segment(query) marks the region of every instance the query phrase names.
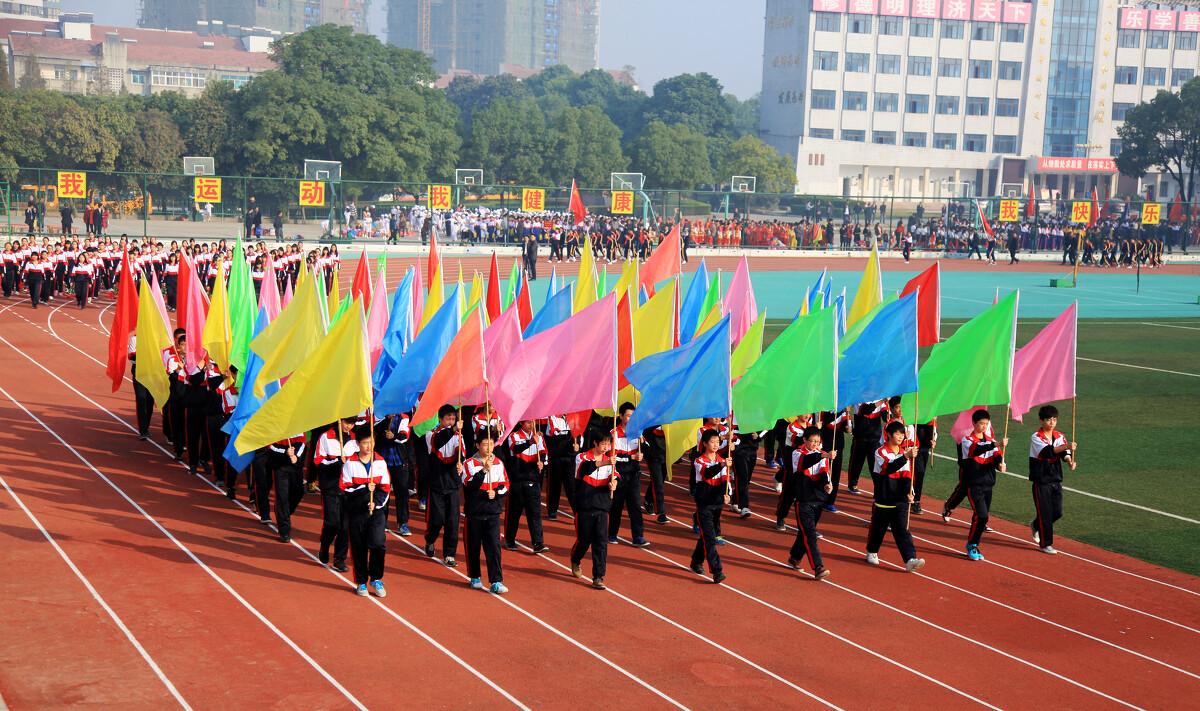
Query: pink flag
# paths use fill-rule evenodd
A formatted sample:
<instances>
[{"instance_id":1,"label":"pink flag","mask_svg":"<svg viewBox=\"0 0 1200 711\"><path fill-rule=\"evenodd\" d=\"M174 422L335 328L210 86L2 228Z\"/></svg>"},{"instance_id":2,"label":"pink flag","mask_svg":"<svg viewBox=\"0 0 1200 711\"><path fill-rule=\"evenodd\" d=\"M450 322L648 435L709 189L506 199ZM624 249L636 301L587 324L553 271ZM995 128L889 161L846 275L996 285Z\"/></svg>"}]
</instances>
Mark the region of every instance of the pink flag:
<instances>
[{"instance_id":1,"label":"pink flag","mask_svg":"<svg viewBox=\"0 0 1200 711\"><path fill-rule=\"evenodd\" d=\"M414 282L412 289L412 317L410 321L411 338L415 338L420 330L420 323L424 312L425 294L425 290L423 286L422 274L419 262L415 266Z\"/></svg>"},{"instance_id":2,"label":"pink flag","mask_svg":"<svg viewBox=\"0 0 1200 711\"><path fill-rule=\"evenodd\" d=\"M485 367L489 385L488 389L478 388L446 402L468 404L480 404L492 399L494 390L493 384L498 382L497 376L505 372L515 349L522 341L518 309L510 308L501 313L486 329L483 334L483 344L485 356Z\"/></svg>"},{"instance_id":3,"label":"pink flag","mask_svg":"<svg viewBox=\"0 0 1200 711\"><path fill-rule=\"evenodd\" d=\"M206 293L199 280L190 257L183 255L189 265L188 274L189 282L183 296L187 303L182 327L186 329L187 335L185 358L190 364L198 364L202 362L207 353L202 344L203 331L208 312L208 299Z\"/></svg>"},{"instance_id":4,"label":"pink flag","mask_svg":"<svg viewBox=\"0 0 1200 711\"><path fill-rule=\"evenodd\" d=\"M502 373L489 373L489 381L494 384L492 399L505 425L511 428L520 420L615 406L616 396L616 303L614 294L609 294L560 324L535 335L514 348L509 363Z\"/></svg>"},{"instance_id":5,"label":"pink flag","mask_svg":"<svg viewBox=\"0 0 1200 711\"><path fill-rule=\"evenodd\" d=\"M260 287L259 300L259 309L265 309L269 320L273 321L279 314L282 308L278 287L278 278L272 261L268 254L266 260L265 273Z\"/></svg>"},{"instance_id":6,"label":"pink flag","mask_svg":"<svg viewBox=\"0 0 1200 711\"><path fill-rule=\"evenodd\" d=\"M987 410L987 406L978 405L964 411L960 414L951 428L951 436L954 442L960 442L962 438L973 430L972 416L976 410Z\"/></svg>"},{"instance_id":7,"label":"pink flag","mask_svg":"<svg viewBox=\"0 0 1200 711\"><path fill-rule=\"evenodd\" d=\"M383 348L383 342L389 321L389 316L386 279L386 270L381 268L373 292L367 320L367 341L371 367L373 372Z\"/></svg>"},{"instance_id":8,"label":"pink flag","mask_svg":"<svg viewBox=\"0 0 1200 711\"><path fill-rule=\"evenodd\" d=\"M285 287L281 302L281 310L289 305L294 297L292 285L292 280L289 278L285 280Z\"/></svg>"},{"instance_id":9,"label":"pink flag","mask_svg":"<svg viewBox=\"0 0 1200 711\"><path fill-rule=\"evenodd\" d=\"M743 257L732 279L722 305L722 315L731 315L730 327L733 346L738 343L758 317L757 307L754 293L750 278L747 258Z\"/></svg>"},{"instance_id":10,"label":"pink flag","mask_svg":"<svg viewBox=\"0 0 1200 711\"><path fill-rule=\"evenodd\" d=\"M151 295L163 320L165 331L170 332L170 322L163 294L155 273L151 268L150 276Z\"/></svg>"},{"instance_id":11,"label":"pink flag","mask_svg":"<svg viewBox=\"0 0 1200 711\"><path fill-rule=\"evenodd\" d=\"M1077 303L1072 305L1015 353L1012 386L1011 407L1013 419L1022 423L1022 417L1036 405L1074 397L1076 393L1076 355Z\"/></svg>"}]
</instances>

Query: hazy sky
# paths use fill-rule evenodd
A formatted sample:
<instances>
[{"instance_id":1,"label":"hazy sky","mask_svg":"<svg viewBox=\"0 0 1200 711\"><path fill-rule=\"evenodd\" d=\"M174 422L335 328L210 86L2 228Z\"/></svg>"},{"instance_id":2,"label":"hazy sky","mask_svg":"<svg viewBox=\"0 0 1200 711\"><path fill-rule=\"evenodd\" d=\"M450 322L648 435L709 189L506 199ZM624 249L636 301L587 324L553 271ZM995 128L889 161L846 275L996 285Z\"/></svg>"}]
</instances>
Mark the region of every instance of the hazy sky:
<instances>
[{"instance_id":1,"label":"hazy sky","mask_svg":"<svg viewBox=\"0 0 1200 711\"><path fill-rule=\"evenodd\" d=\"M657 80L680 73L705 71L717 77L727 90L744 99L760 91L765 0L601 0L600 61L603 68L619 68L625 65L634 65L639 83L648 93ZM99 24L136 25L138 0L62 0L63 11L91 11ZM372 0L370 28L385 40L386 0Z\"/></svg>"}]
</instances>

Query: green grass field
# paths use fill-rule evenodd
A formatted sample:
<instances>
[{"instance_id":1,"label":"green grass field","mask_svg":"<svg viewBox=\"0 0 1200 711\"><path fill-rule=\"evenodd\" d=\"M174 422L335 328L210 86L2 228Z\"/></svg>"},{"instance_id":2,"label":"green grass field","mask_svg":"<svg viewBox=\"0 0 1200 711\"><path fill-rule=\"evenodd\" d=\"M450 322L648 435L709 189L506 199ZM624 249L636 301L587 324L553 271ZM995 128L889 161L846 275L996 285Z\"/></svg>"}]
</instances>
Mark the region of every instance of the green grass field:
<instances>
[{"instance_id":1,"label":"green grass field","mask_svg":"<svg viewBox=\"0 0 1200 711\"><path fill-rule=\"evenodd\" d=\"M1080 320L1078 334L1077 398L1075 436L1079 446L1077 471L1065 473L1064 489L1064 516L1055 533L1195 575L1200 575L1200 557L1196 549L1200 539L1200 471L1191 457L1200 439L1200 365L1200 319L1154 319L1152 323L1108 319ZM1028 439L1037 426L1036 412L1027 416L1024 424L1009 422L1009 472L1020 477L1002 476L994 491L993 515L1027 524L1034 514L1027 477ZM926 494L943 500L957 483L955 462L938 457L924 484ZM938 454L953 458L955 452L948 432L954 416L940 418ZM1022 346L1047 323L1047 319L1020 320L1016 345ZM1071 436L1071 401L1056 402L1061 414L1058 429ZM992 409L998 435L1003 431L1003 406ZM769 323L766 338L773 339L785 324ZM943 338L950 336L960 323L943 323Z\"/></svg>"}]
</instances>

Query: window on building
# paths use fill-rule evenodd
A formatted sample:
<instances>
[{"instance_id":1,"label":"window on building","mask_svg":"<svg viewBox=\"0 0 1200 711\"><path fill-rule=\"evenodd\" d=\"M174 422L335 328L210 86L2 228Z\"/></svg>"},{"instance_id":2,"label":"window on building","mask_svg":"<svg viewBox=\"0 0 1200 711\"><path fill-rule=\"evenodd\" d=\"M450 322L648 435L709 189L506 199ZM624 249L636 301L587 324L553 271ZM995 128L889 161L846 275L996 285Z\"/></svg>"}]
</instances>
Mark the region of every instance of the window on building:
<instances>
[{"instance_id":1,"label":"window on building","mask_svg":"<svg viewBox=\"0 0 1200 711\"><path fill-rule=\"evenodd\" d=\"M249 82L250 77L243 75L226 75L224 74L220 77L222 81L226 81L232 83L235 88L240 88Z\"/></svg>"},{"instance_id":2,"label":"window on building","mask_svg":"<svg viewBox=\"0 0 1200 711\"><path fill-rule=\"evenodd\" d=\"M898 111L898 93L876 92L874 106L876 112L884 112L893 113Z\"/></svg>"},{"instance_id":3,"label":"window on building","mask_svg":"<svg viewBox=\"0 0 1200 711\"><path fill-rule=\"evenodd\" d=\"M1015 117L1019 115L1019 99L1011 98L997 98L995 105L995 115L998 117Z\"/></svg>"},{"instance_id":4,"label":"window on building","mask_svg":"<svg viewBox=\"0 0 1200 711\"><path fill-rule=\"evenodd\" d=\"M908 63L908 74L911 76L930 76L931 72L931 67L932 61L930 57L916 56L910 56Z\"/></svg>"},{"instance_id":5,"label":"window on building","mask_svg":"<svg viewBox=\"0 0 1200 711\"><path fill-rule=\"evenodd\" d=\"M950 96L940 95L936 97L935 108L935 112L940 115L957 115L959 112L959 97L955 96Z\"/></svg>"},{"instance_id":6,"label":"window on building","mask_svg":"<svg viewBox=\"0 0 1200 711\"><path fill-rule=\"evenodd\" d=\"M915 132L904 132L903 137L903 145L910 147L919 147L923 148L927 146L927 134Z\"/></svg>"},{"instance_id":7,"label":"window on building","mask_svg":"<svg viewBox=\"0 0 1200 711\"><path fill-rule=\"evenodd\" d=\"M933 37L933 20L926 18L912 18L909 23L910 35L914 37Z\"/></svg>"},{"instance_id":8,"label":"window on building","mask_svg":"<svg viewBox=\"0 0 1200 711\"><path fill-rule=\"evenodd\" d=\"M195 72L180 70L151 68L151 84L157 86L204 88L207 79L202 75Z\"/></svg>"},{"instance_id":9,"label":"window on building","mask_svg":"<svg viewBox=\"0 0 1200 711\"><path fill-rule=\"evenodd\" d=\"M978 134L964 134L963 139L963 150L970 152L986 152L987 139L986 135Z\"/></svg>"},{"instance_id":10,"label":"window on building","mask_svg":"<svg viewBox=\"0 0 1200 711\"><path fill-rule=\"evenodd\" d=\"M816 31L833 32L839 32L841 28L841 15L833 13L819 12L816 15Z\"/></svg>"},{"instance_id":11,"label":"window on building","mask_svg":"<svg viewBox=\"0 0 1200 711\"><path fill-rule=\"evenodd\" d=\"M1019 152L1017 136L1013 135L995 135L993 138L993 153L1001 153L1014 154Z\"/></svg>"},{"instance_id":12,"label":"window on building","mask_svg":"<svg viewBox=\"0 0 1200 711\"><path fill-rule=\"evenodd\" d=\"M841 132L841 140L852 142L865 142L865 131L857 129L843 129Z\"/></svg>"},{"instance_id":13,"label":"window on building","mask_svg":"<svg viewBox=\"0 0 1200 711\"><path fill-rule=\"evenodd\" d=\"M929 110L929 96L926 94L906 94L906 113L915 114L928 114Z\"/></svg>"},{"instance_id":14,"label":"window on building","mask_svg":"<svg viewBox=\"0 0 1200 711\"><path fill-rule=\"evenodd\" d=\"M989 97L967 97L965 107L967 116L987 116L989 113Z\"/></svg>"},{"instance_id":15,"label":"window on building","mask_svg":"<svg viewBox=\"0 0 1200 711\"><path fill-rule=\"evenodd\" d=\"M1115 84L1122 85L1132 85L1137 83L1137 67L1119 66L1115 69L1114 80Z\"/></svg>"},{"instance_id":16,"label":"window on building","mask_svg":"<svg viewBox=\"0 0 1200 711\"><path fill-rule=\"evenodd\" d=\"M1166 69L1161 67L1145 67L1143 73L1144 83L1149 86L1164 86L1166 82Z\"/></svg>"},{"instance_id":17,"label":"window on building","mask_svg":"<svg viewBox=\"0 0 1200 711\"><path fill-rule=\"evenodd\" d=\"M147 72L141 71L130 71L130 79L132 84L141 86L147 84L148 80Z\"/></svg>"},{"instance_id":18,"label":"window on building","mask_svg":"<svg viewBox=\"0 0 1200 711\"><path fill-rule=\"evenodd\" d=\"M1009 61L1000 61L998 65L998 78L1001 80L1020 80L1022 67L1021 62Z\"/></svg>"},{"instance_id":19,"label":"window on building","mask_svg":"<svg viewBox=\"0 0 1200 711\"><path fill-rule=\"evenodd\" d=\"M991 78L992 64L992 60L971 59L970 64L969 77L980 79L987 79Z\"/></svg>"},{"instance_id":20,"label":"window on building","mask_svg":"<svg viewBox=\"0 0 1200 711\"><path fill-rule=\"evenodd\" d=\"M1194 32L1178 32L1176 35L1176 50L1195 50L1197 47L1197 37L1200 33Z\"/></svg>"},{"instance_id":21,"label":"window on building","mask_svg":"<svg viewBox=\"0 0 1200 711\"><path fill-rule=\"evenodd\" d=\"M1126 113L1133 107L1132 103L1113 102L1111 117L1113 121L1124 121L1126 117Z\"/></svg>"},{"instance_id":22,"label":"window on building","mask_svg":"<svg viewBox=\"0 0 1200 711\"><path fill-rule=\"evenodd\" d=\"M957 146L957 137L955 134L943 133L933 133L933 148L938 149L954 150Z\"/></svg>"},{"instance_id":23,"label":"window on building","mask_svg":"<svg viewBox=\"0 0 1200 711\"><path fill-rule=\"evenodd\" d=\"M809 136L812 138L833 140L834 136L834 132L832 129L814 128L809 128Z\"/></svg>"},{"instance_id":24,"label":"window on building","mask_svg":"<svg viewBox=\"0 0 1200 711\"><path fill-rule=\"evenodd\" d=\"M836 71L838 66L838 53L830 51L814 51L814 58L815 68L819 70L832 71Z\"/></svg>"},{"instance_id":25,"label":"window on building","mask_svg":"<svg viewBox=\"0 0 1200 711\"><path fill-rule=\"evenodd\" d=\"M896 132L892 131L873 131L872 136L872 143L884 145L896 145Z\"/></svg>"},{"instance_id":26,"label":"window on building","mask_svg":"<svg viewBox=\"0 0 1200 711\"><path fill-rule=\"evenodd\" d=\"M866 53L847 52L845 62L845 71L850 72L865 73L869 72L870 55Z\"/></svg>"},{"instance_id":27,"label":"window on building","mask_svg":"<svg viewBox=\"0 0 1200 711\"><path fill-rule=\"evenodd\" d=\"M958 58L952 58L940 57L938 63L938 77L961 77L962 65L962 60Z\"/></svg>"},{"instance_id":28,"label":"window on building","mask_svg":"<svg viewBox=\"0 0 1200 711\"><path fill-rule=\"evenodd\" d=\"M1110 155L1115 157L1121 153L1122 147L1122 143L1121 139L1117 138L1118 139L1110 139Z\"/></svg>"},{"instance_id":29,"label":"window on building","mask_svg":"<svg viewBox=\"0 0 1200 711\"><path fill-rule=\"evenodd\" d=\"M941 28L941 37L944 39L963 39L965 30L965 22L956 20L943 20Z\"/></svg>"},{"instance_id":30,"label":"window on building","mask_svg":"<svg viewBox=\"0 0 1200 711\"><path fill-rule=\"evenodd\" d=\"M1166 49L1169 45L1169 31L1147 31L1146 36L1146 47L1149 49Z\"/></svg>"},{"instance_id":31,"label":"window on building","mask_svg":"<svg viewBox=\"0 0 1200 711\"><path fill-rule=\"evenodd\" d=\"M891 54L879 54L876 58L876 74L899 74L900 63L900 59L899 55Z\"/></svg>"},{"instance_id":32,"label":"window on building","mask_svg":"<svg viewBox=\"0 0 1200 711\"><path fill-rule=\"evenodd\" d=\"M904 18L900 17L881 16L879 19L879 35L898 36L903 35L904 23Z\"/></svg>"},{"instance_id":33,"label":"window on building","mask_svg":"<svg viewBox=\"0 0 1200 711\"><path fill-rule=\"evenodd\" d=\"M865 111L867 107L867 96L866 92L856 91L845 91L843 94L843 110L852 111Z\"/></svg>"},{"instance_id":34,"label":"window on building","mask_svg":"<svg viewBox=\"0 0 1200 711\"><path fill-rule=\"evenodd\" d=\"M872 15L852 14L847 16L847 29L848 33L857 34L870 34L872 31Z\"/></svg>"},{"instance_id":35,"label":"window on building","mask_svg":"<svg viewBox=\"0 0 1200 711\"><path fill-rule=\"evenodd\" d=\"M1002 26L1002 32L1001 41L1007 43L1024 43L1025 39L1025 24L1008 23Z\"/></svg>"},{"instance_id":36,"label":"window on building","mask_svg":"<svg viewBox=\"0 0 1200 711\"><path fill-rule=\"evenodd\" d=\"M836 108L836 92L832 90L812 90L810 107L815 110L832 110Z\"/></svg>"},{"instance_id":37,"label":"window on building","mask_svg":"<svg viewBox=\"0 0 1200 711\"><path fill-rule=\"evenodd\" d=\"M1136 48L1140 47L1141 30L1122 29L1118 31L1117 39L1118 47L1125 48Z\"/></svg>"},{"instance_id":38,"label":"window on building","mask_svg":"<svg viewBox=\"0 0 1200 711\"><path fill-rule=\"evenodd\" d=\"M1171 77L1171 86L1179 86L1187 82L1193 78L1195 74L1194 69L1173 69Z\"/></svg>"},{"instance_id":39,"label":"window on building","mask_svg":"<svg viewBox=\"0 0 1200 711\"><path fill-rule=\"evenodd\" d=\"M991 22L972 22L972 32L971 36L972 40L981 41L991 41L994 39L995 23Z\"/></svg>"}]
</instances>

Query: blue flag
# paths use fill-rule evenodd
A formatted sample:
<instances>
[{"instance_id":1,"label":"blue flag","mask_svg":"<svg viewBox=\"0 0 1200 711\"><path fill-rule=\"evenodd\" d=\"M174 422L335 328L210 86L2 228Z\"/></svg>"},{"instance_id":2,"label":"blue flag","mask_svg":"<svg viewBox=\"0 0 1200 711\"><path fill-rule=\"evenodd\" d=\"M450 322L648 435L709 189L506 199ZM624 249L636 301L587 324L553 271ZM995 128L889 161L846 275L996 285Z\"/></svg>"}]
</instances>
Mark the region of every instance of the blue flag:
<instances>
[{"instance_id":1,"label":"blue flag","mask_svg":"<svg viewBox=\"0 0 1200 711\"><path fill-rule=\"evenodd\" d=\"M234 442L244 425L269 397L279 390L278 381L272 381L264 386L265 397L260 399L254 393L257 378L264 361L251 349L248 353L245 374L240 374L239 399L234 411L228 420L222 427L222 431L230 435L229 442L222 455L234 470L241 473L254 459L254 451L239 455L234 447ZM259 309L254 330L254 337L265 329L269 321L265 309Z\"/></svg>"},{"instance_id":2,"label":"blue flag","mask_svg":"<svg viewBox=\"0 0 1200 711\"><path fill-rule=\"evenodd\" d=\"M373 386L377 389L384 383L395 367L401 360L411 341L412 303L412 294L414 275L414 270L410 267L395 293L390 312L388 326L383 338L383 347L373 375Z\"/></svg>"},{"instance_id":3,"label":"blue flag","mask_svg":"<svg viewBox=\"0 0 1200 711\"><path fill-rule=\"evenodd\" d=\"M557 276L556 269L552 267L552 272L547 287L545 301L549 301L550 298L559 291L558 279Z\"/></svg>"},{"instance_id":4,"label":"blue flag","mask_svg":"<svg viewBox=\"0 0 1200 711\"><path fill-rule=\"evenodd\" d=\"M382 414L409 411L417 402L454 337L458 331L461 319L458 309L458 286L452 292L409 346L403 357L375 393L375 411Z\"/></svg>"},{"instance_id":5,"label":"blue flag","mask_svg":"<svg viewBox=\"0 0 1200 711\"><path fill-rule=\"evenodd\" d=\"M534 335L546 330L563 322L572 315L572 305L574 290L574 283L569 283L548 299L539 311L534 316L524 331L522 337L527 340Z\"/></svg>"},{"instance_id":6,"label":"blue flag","mask_svg":"<svg viewBox=\"0 0 1200 711\"><path fill-rule=\"evenodd\" d=\"M916 391L918 387L917 338L917 295L915 292L884 306L864 329L858 339L845 350L838 363L838 409L860 403Z\"/></svg>"},{"instance_id":7,"label":"blue flag","mask_svg":"<svg viewBox=\"0 0 1200 711\"><path fill-rule=\"evenodd\" d=\"M625 374L630 383L642 393L642 399L629 422L626 430L636 433L650 427L681 420L723 416L731 412L730 377L730 316L726 315L717 325L685 345L643 358L626 369Z\"/></svg>"},{"instance_id":8,"label":"blue flag","mask_svg":"<svg viewBox=\"0 0 1200 711\"><path fill-rule=\"evenodd\" d=\"M703 315L700 312L706 300L709 284L709 277L703 258L696 272L681 303L679 326L681 344L689 342L693 337Z\"/></svg>"}]
</instances>

